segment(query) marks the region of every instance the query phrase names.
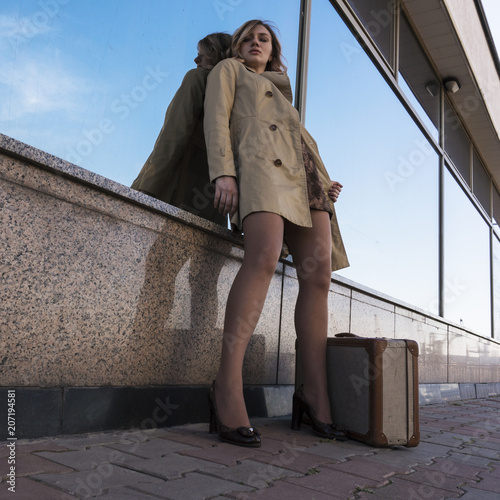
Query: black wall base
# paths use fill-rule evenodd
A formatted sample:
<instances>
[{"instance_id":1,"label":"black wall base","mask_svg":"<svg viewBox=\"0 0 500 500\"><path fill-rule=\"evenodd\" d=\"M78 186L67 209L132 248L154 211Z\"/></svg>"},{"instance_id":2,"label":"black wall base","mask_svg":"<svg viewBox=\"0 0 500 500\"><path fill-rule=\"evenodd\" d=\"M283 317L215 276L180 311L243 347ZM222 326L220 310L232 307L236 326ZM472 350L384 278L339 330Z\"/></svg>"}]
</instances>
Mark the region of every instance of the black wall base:
<instances>
[{"instance_id":1,"label":"black wall base","mask_svg":"<svg viewBox=\"0 0 500 500\"><path fill-rule=\"evenodd\" d=\"M0 442L12 437L26 439L133 428L148 429L206 422L208 431L209 413L208 386L155 386L137 387L54 388L0 387L0 413L4 419L0 427ZM284 415L291 413L293 386L289 385L245 386L244 394L250 418ZM420 384L420 405L448 402L500 395L500 383L457 383L453 384ZM11 391L15 391L15 404L9 404ZM8 433L13 422L14 435Z\"/></svg>"},{"instance_id":2,"label":"black wall base","mask_svg":"<svg viewBox=\"0 0 500 500\"><path fill-rule=\"evenodd\" d=\"M159 427L168 427L209 421L208 386L159 386L157 387L113 387L79 388L0 388L0 413L6 417L4 425L0 426L0 441L5 441L9 436L7 423L8 391L15 391L15 412L10 414L15 420L15 437L20 439L133 428L149 429ZM251 386L245 388L244 394L250 417L268 417L268 413L264 391L264 386Z\"/></svg>"}]
</instances>

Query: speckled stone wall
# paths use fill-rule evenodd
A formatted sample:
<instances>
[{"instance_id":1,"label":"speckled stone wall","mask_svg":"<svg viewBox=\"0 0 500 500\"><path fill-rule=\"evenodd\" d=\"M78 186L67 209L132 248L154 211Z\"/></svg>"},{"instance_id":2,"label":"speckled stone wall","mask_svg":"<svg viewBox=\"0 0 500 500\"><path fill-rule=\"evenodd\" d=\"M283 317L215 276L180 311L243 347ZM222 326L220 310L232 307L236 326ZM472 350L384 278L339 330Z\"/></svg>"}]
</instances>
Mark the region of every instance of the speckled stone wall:
<instances>
[{"instance_id":1,"label":"speckled stone wall","mask_svg":"<svg viewBox=\"0 0 500 500\"><path fill-rule=\"evenodd\" d=\"M2 265L1 318L2 385L75 386L175 384L207 384L215 376L220 348L225 301L242 256L242 250L232 242L176 219L126 202L13 158L2 156L0 190L3 238L1 244ZM279 310L281 287L280 266L272 283L262 319L254 336L245 367L246 378L254 384L275 384L278 346Z\"/></svg>"},{"instance_id":2,"label":"speckled stone wall","mask_svg":"<svg viewBox=\"0 0 500 500\"><path fill-rule=\"evenodd\" d=\"M0 134L0 200L2 236L0 243L0 387L79 387L188 385L209 384L217 372L226 297L242 258L241 241L221 227L11 139ZM420 348L420 379L421 383L500 382L500 344L492 339L485 339L336 276L332 282L330 300L330 335L347 331L369 337L410 338L418 341ZM294 268L280 261L273 279L263 313L250 345L244 367L244 382L257 385L294 384L295 366L293 308L298 286Z\"/></svg>"},{"instance_id":3,"label":"speckled stone wall","mask_svg":"<svg viewBox=\"0 0 500 500\"><path fill-rule=\"evenodd\" d=\"M232 241L225 229L101 178L101 186L89 186L88 182L95 183L96 177L90 172L84 182L37 167L29 162L5 154L0 157L0 197L3 236L1 240L2 270L0 316L0 365L2 385L19 386L66 386L204 384L212 380L216 372L220 349L225 301L242 256L242 249ZM279 308L282 278L280 264L271 285L268 300L245 364L245 375L252 384L275 384L279 331ZM133 192L138 200L145 199L148 207L102 192L107 181L112 188ZM26 147L21 153L42 164L53 162L53 158ZM7 146L17 148L23 145L11 141Z\"/></svg>"}]
</instances>

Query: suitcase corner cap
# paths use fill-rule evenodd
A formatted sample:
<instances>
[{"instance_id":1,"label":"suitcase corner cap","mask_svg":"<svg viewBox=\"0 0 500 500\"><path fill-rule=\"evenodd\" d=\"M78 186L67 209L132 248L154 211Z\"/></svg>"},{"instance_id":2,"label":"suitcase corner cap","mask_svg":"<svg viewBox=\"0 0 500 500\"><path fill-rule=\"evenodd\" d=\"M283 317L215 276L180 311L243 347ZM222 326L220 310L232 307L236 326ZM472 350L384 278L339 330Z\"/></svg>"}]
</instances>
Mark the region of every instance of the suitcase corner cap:
<instances>
[{"instance_id":1,"label":"suitcase corner cap","mask_svg":"<svg viewBox=\"0 0 500 500\"><path fill-rule=\"evenodd\" d=\"M419 356L419 347L417 342L413 340L408 340L407 343L407 347L411 354L417 357Z\"/></svg>"},{"instance_id":2,"label":"suitcase corner cap","mask_svg":"<svg viewBox=\"0 0 500 500\"><path fill-rule=\"evenodd\" d=\"M407 444L406 443L406 447L415 447L419 445L420 441L420 434L418 431L416 434L412 435Z\"/></svg>"}]
</instances>

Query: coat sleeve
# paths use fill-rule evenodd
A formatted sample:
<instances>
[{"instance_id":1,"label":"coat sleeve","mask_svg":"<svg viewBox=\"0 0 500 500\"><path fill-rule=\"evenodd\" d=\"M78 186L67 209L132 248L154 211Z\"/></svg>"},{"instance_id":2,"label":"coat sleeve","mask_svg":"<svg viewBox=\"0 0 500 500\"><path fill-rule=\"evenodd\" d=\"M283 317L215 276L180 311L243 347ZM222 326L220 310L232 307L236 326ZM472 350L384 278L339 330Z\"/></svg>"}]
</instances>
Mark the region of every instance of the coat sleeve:
<instances>
[{"instance_id":1,"label":"coat sleeve","mask_svg":"<svg viewBox=\"0 0 500 500\"><path fill-rule=\"evenodd\" d=\"M177 169L181 158L185 151L197 123L203 115L203 107L208 70L198 68L189 71L185 76L179 88L167 109L163 126L156 141L154 148L137 178L130 187L134 189L145 191L155 196L159 194L166 183L171 182L178 173Z\"/></svg>"},{"instance_id":2,"label":"coat sleeve","mask_svg":"<svg viewBox=\"0 0 500 500\"><path fill-rule=\"evenodd\" d=\"M219 62L211 72L207 80L207 85L205 101L205 108L204 131L207 150L210 178L212 182L220 176L237 176L231 144L230 123L231 114L234 103L236 88L236 67L234 61L230 59Z\"/></svg>"}]
</instances>

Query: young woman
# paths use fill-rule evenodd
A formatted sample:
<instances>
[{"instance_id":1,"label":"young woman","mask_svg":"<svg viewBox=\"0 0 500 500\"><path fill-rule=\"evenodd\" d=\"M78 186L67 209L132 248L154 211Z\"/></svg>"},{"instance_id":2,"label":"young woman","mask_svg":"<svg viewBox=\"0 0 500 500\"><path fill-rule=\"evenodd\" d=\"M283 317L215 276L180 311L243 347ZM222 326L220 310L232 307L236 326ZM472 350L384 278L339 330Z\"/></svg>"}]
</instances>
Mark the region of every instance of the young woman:
<instances>
[{"instance_id":1,"label":"young woman","mask_svg":"<svg viewBox=\"0 0 500 500\"><path fill-rule=\"evenodd\" d=\"M282 62L280 44L271 26L259 20L251 20L240 27L233 36L232 49L233 58L222 61L212 71L207 80L204 126L210 176L216 187L214 203L220 214L230 214L232 225L243 231L245 251L243 262L230 291L227 303L220 368L210 392L212 416L211 431L217 429L221 440L243 446L260 446L260 437L250 425L243 397L242 365L247 345L261 313L271 279L275 271L285 238L297 269L299 291L295 313L295 326L304 367L304 386L293 397L293 428L299 428L302 414L307 412L317 434L329 438L345 439L345 433L332 424L326 381L326 348L328 309L327 303L332 271L348 265L333 206L343 186L330 180L318 152L316 143L301 124L298 113L292 104L291 86Z\"/></svg>"},{"instance_id":2,"label":"young woman","mask_svg":"<svg viewBox=\"0 0 500 500\"><path fill-rule=\"evenodd\" d=\"M214 189L210 183L203 130L203 107L207 77L211 69L221 60L227 57L231 43L231 35L224 33L212 33L198 42L198 55L194 60L197 66L186 74L181 85L170 104L166 112L164 123L151 154L131 187L178 207L225 226L227 220L214 209L213 202Z\"/></svg>"}]
</instances>

